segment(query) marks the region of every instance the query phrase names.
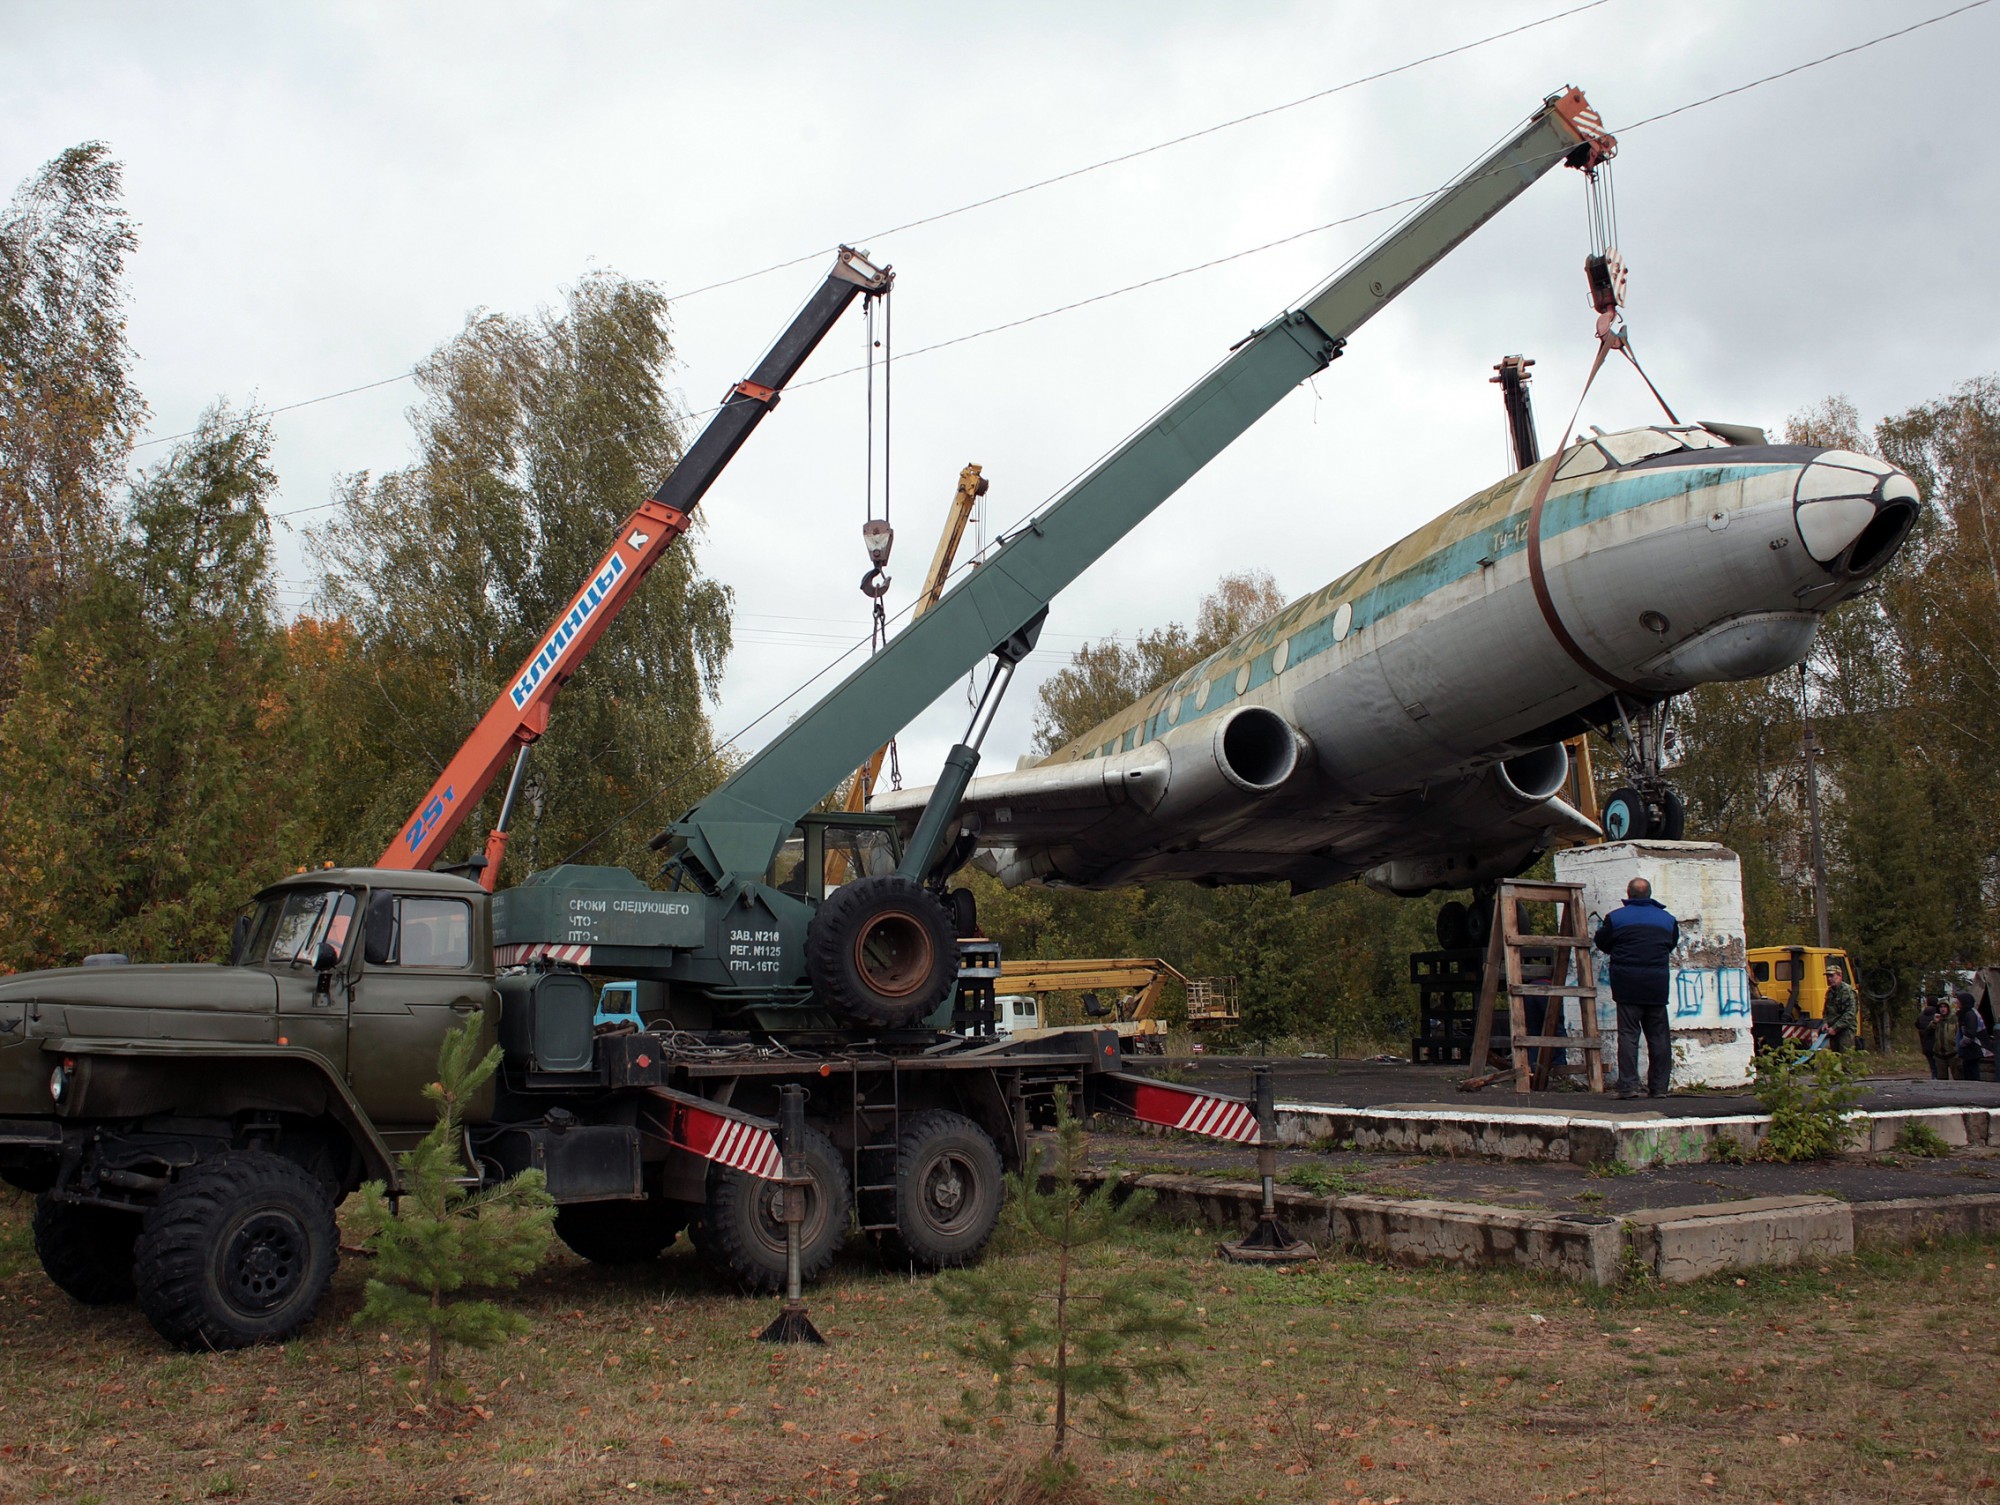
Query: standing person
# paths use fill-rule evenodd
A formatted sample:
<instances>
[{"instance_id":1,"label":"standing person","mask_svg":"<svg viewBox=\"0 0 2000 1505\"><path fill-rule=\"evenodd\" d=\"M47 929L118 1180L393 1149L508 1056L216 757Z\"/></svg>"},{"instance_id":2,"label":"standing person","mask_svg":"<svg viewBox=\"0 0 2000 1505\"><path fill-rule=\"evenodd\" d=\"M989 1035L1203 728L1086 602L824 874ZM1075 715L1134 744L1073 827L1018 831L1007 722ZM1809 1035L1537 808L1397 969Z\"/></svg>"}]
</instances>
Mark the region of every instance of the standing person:
<instances>
[{"instance_id":1,"label":"standing person","mask_svg":"<svg viewBox=\"0 0 2000 1505\"><path fill-rule=\"evenodd\" d=\"M1625 903L1605 916L1595 935L1593 944L1609 957L1609 983L1618 1018L1618 1072L1615 1091L1621 1100L1639 1097L1638 1059L1642 1032L1647 1053L1648 1097L1664 1097L1670 1093L1672 1058L1668 1017L1669 961L1679 941L1679 921L1651 896L1650 882L1644 878L1630 880Z\"/></svg>"},{"instance_id":2,"label":"standing person","mask_svg":"<svg viewBox=\"0 0 2000 1505\"><path fill-rule=\"evenodd\" d=\"M1859 1018L1858 997L1853 986L1845 980L1842 968L1836 964L1826 966L1827 990L1821 1025L1828 1031L1830 1048L1843 1053L1856 1049Z\"/></svg>"},{"instance_id":3,"label":"standing person","mask_svg":"<svg viewBox=\"0 0 2000 1505\"><path fill-rule=\"evenodd\" d=\"M1972 994L1960 991L1956 996L1956 1042L1962 1079L1975 1082L1982 1079L1982 1066L1989 1053L1987 1041L1989 1030Z\"/></svg>"},{"instance_id":4,"label":"standing person","mask_svg":"<svg viewBox=\"0 0 2000 1505\"><path fill-rule=\"evenodd\" d=\"M1915 1023L1920 1048L1926 1060L1932 1080L1948 1080L1950 1075L1950 1058L1955 1053L1953 1048L1951 1011L1942 996L1926 996L1921 1000Z\"/></svg>"}]
</instances>

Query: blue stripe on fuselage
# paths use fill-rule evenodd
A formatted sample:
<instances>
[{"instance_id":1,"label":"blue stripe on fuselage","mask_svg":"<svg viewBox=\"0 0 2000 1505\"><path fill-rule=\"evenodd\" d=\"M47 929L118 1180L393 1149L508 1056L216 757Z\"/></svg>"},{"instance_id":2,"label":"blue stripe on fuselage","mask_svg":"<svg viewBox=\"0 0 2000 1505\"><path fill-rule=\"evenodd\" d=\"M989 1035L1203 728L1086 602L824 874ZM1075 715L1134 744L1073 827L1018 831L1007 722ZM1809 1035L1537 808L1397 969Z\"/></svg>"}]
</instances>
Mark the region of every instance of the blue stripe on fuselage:
<instances>
[{"instance_id":1,"label":"blue stripe on fuselage","mask_svg":"<svg viewBox=\"0 0 2000 1505\"><path fill-rule=\"evenodd\" d=\"M1707 464L1620 471L1568 492L1550 496L1544 506L1543 534L1549 538L1638 508L1727 482L1794 467L1776 464ZM1500 561L1526 549L1528 508L1505 515L1494 526L1450 543L1355 597L1350 635L1412 606L1482 568L1481 560ZM1239 697L1233 672L1210 685L1206 704L1197 709L1195 698L1214 665L1229 659L1235 643L1206 660L1179 701L1179 713L1170 724L1163 709L1146 720L1141 736L1131 727L1116 739L1120 750L1154 739L1177 726L1215 713L1297 665L1335 647L1332 624L1340 601L1330 598L1325 613L1291 634L1285 671L1272 670L1275 646L1249 659L1250 675ZM1079 756L1102 756L1101 748Z\"/></svg>"}]
</instances>

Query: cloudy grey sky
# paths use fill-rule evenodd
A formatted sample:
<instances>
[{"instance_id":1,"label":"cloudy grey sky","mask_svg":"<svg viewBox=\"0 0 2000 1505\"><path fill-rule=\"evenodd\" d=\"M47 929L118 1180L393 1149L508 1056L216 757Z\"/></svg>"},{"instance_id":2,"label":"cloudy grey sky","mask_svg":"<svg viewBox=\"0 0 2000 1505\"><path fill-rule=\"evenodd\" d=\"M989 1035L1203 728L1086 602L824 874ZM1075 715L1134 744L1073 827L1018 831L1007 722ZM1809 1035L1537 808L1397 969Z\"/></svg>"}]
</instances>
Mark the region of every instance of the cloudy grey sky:
<instances>
[{"instance_id":1,"label":"cloudy grey sky","mask_svg":"<svg viewBox=\"0 0 2000 1505\"><path fill-rule=\"evenodd\" d=\"M1481 48L939 223L887 236L874 232L1558 13L1578 0L1407 3L876 5L523 4L10 4L0 51L0 179L13 184L67 145L99 137L122 158L143 243L132 267L132 335L157 437L182 431L217 396L280 406L404 372L476 309L530 310L593 265L655 281L672 295L850 239L897 266L896 344L907 351L1258 245L1441 184L1558 86L1580 83L1614 129L1950 9L1958 2L1615 0ZM1989 5L1862 53L1624 134L1616 177L1635 346L1681 415L1765 424L1838 391L1872 420L2000 366L2000 280L1993 273L2000 5ZM1033 682L1083 640L1188 618L1223 571L1263 566L1291 596L1314 588L1511 469L1489 366L1511 351L1535 355L1544 444L1554 443L1592 355L1581 178L1552 174L1363 331L1333 370L1293 395L1066 595L987 747L989 769L1025 752ZM1030 510L1384 226L1380 217L897 365L894 468L899 608L920 576L960 465L979 460L992 482L990 532ZM708 498L703 563L738 591L738 641L716 722L728 734L767 711L864 633L861 382L845 377L791 394ZM287 604L302 605L315 572L306 539L340 473L405 463L411 386L398 382L278 416ZM705 408L760 355L827 263L804 264L674 304L682 402ZM948 701L904 737L904 769L925 783L965 712ZM1607 427L1648 419L1650 400L1629 372L1610 371L1581 415ZM852 314L802 376L855 365L863 336Z\"/></svg>"}]
</instances>

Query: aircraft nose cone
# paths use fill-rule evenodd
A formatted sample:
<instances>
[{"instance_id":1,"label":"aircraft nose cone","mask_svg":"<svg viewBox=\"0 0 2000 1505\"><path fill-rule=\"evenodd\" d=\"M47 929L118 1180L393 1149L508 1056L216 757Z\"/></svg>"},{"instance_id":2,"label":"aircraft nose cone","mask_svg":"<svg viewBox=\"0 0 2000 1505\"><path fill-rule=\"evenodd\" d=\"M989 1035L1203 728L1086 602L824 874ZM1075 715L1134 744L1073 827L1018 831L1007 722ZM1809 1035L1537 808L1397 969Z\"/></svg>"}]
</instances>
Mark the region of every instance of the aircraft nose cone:
<instances>
[{"instance_id":1,"label":"aircraft nose cone","mask_svg":"<svg viewBox=\"0 0 2000 1505\"><path fill-rule=\"evenodd\" d=\"M1809 555L1833 574L1856 580L1876 572L1894 556L1916 519L1922 498L1908 474L1879 460L1851 452L1827 450L1803 468L1796 484L1794 503L1796 529Z\"/></svg>"}]
</instances>

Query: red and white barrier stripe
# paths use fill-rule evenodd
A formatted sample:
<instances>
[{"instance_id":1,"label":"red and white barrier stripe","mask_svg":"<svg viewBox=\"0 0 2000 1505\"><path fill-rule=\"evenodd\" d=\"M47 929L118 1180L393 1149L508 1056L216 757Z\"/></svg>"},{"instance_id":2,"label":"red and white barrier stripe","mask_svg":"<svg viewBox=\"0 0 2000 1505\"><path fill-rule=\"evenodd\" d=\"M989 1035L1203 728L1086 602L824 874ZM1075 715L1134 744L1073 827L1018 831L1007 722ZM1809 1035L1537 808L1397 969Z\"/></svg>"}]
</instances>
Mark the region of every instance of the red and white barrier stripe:
<instances>
[{"instance_id":1,"label":"red and white barrier stripe","mask_svg":"<svg viewBox=\"0 0 2000 1505\"><path fill-rule=\"evenodd\" d=\"M777 1180L785 1173L776 1137L764 1121L712 1105L702 1098L665 1088L647 1088L654 1110L645 1115L647 1125L677 1147L761 1180Z\"/></svg>"},{"instance_id":2,"label":"red and white barrier stripe","mask_svg":"<svg viewBox=\"0 0 2000 1505\"><path fill-rule=\"evenodd\" d=\"M494 947L495 963L500 966L524 965L534 961L544 959L586 967L591 963L593 949L589 944L517 943Z\"/></svg>"},{"instance_id":3,"label":"red and white barrier stripe","mask_svg":"<svg viewBox=\"0 0 2000 1505\"><path fill-rule=\"evenodd\" d=\"M1102 1093L1111 1106L1119 1106L1139 1121L1239 1143L1257 1143L1259 1136L1255 1115L1248 1104L1239 1099L1123 1074L1102 1078Z\"/></svg>"}]
</instances>

